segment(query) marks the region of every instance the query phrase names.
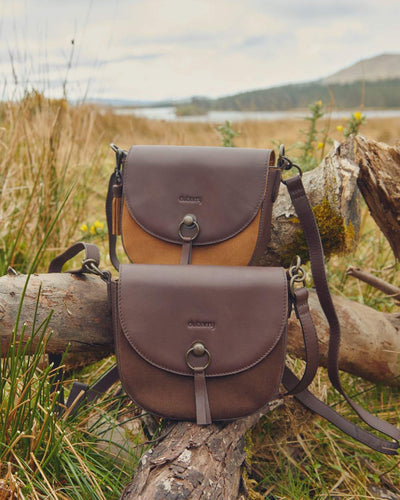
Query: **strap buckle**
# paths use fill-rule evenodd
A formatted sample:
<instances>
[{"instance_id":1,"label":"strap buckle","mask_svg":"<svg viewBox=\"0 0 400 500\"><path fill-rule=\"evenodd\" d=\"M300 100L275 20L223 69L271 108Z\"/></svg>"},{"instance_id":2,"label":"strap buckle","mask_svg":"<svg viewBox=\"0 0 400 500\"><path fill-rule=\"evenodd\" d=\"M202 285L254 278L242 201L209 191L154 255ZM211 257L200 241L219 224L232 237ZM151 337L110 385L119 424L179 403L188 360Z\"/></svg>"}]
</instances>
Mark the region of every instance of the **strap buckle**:
<instances>
[{"instance_id":1,"label":"strap buckle","mask_svg":"<svg viewBox=\"0 0 400 500\"><path fill-rule=\"evenodd\" d=\"M105 281L107 282L110 280L111 274L109 271L104 271L100 269L99 268L95 259L87 258L89 259L83 259L82 262L82 272L89 274L93 274L100 277Z\"/></svg>"}]
</instances>

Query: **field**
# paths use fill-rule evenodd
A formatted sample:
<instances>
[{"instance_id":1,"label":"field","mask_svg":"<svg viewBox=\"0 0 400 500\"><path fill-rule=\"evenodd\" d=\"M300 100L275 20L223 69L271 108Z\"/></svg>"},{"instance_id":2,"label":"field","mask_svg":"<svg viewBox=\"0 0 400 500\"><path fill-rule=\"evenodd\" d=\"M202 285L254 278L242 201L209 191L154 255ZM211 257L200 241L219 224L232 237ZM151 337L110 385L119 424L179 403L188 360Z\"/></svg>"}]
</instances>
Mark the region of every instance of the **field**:
<instances>
[{"instance_id":1,"label":"field","mask_svg":"<svg viewBox=\"0 0 400 500\"><path fill-rule=\"evenodd\" d=\"M119 116L90 105L72 106L62 100L50 101L34 93L17 103L0 103L0 242L0 270L4 275L9 265L21 272L45 272L50 259L72 243L83 238L100 244L104 266L111 269L107 254L104 208L108 178L114 166L114 155L108 146L111 141L123 148L138 144L221 145L221 137L215 125L207 124L158 122L127 116ZM119 396L109 397L97 405L97 410L51 426L48 417L56 404L49 390L48 373L39 363L42 353L36 357L30 358L23 374L12 361L2 363L0 383L1 398L0 403L0 499L23 498L59 498L63 499L116 498L133 473L143 446L122 454L115 460L115 448L105 446L99 451L99 428L104 433L104 421L111 428L115 419L133 422L128 440L138 445L143 438L135 409ZM312 416L289 399L285 406L263 419L248 437L248 468L246 483L251 499L366 498L393 498L381 496L385 490L400 496L400 475L397 459L380 456L353 442L327 423ZM386 311L395 311L394 303L369 287L350 283L344 277L344 270L351 264L378 270L388 280L398 282L398 270L389 247L364 208L361 237L357 250L351 255L335 256L328 265L334 291ZM232 125L239 134L234 145L246 147L275 147L283 141L292 156L298 157L307 136L300 129L308 130L309 121L290 120L285 122L244 122ZM345 375L345 384L351 394L390 421L400 423L398 390L381 387L377 389L359 379ZM400 139L400 119L369 119L366 111L367 120L359 132L369 138L397 145ZM325 117L318 121L312 153L318 161L330 147L328 140L343 140L343 133L336 127L344 124ZM348 417L351 413L327 384L325 371L321 369L313 386L315 393L335 405ZM94 379L109 361L105 361L73 376L88 380ZM31 393L22 390L20 378L30 372ZM37 414L21 412L21 408L30 408L40 392L41 408L35 406ZM16 352L10 352L8 359L15 361ZM85 467L85 480L78 472ZM302 363L292 360L293 365L300 367ZM52 445L58 451L50 454ZM29 414L32 420L22 418Z\"/></svg>"}]
</instances>

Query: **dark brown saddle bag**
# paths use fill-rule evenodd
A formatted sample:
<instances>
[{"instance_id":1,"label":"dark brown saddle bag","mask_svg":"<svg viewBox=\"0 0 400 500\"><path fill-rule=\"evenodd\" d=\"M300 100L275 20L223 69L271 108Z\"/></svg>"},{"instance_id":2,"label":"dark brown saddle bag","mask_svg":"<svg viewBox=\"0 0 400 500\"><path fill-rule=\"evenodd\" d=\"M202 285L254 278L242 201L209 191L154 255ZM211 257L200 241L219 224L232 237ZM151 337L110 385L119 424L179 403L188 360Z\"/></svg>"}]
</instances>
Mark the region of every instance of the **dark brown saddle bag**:
<instances>
[{"instance_id":1,"label":"dark brown saddle bag","mask_svg":"<svg viewBox=\"0 0 400 500\"><path fill-rule=\"evenodd\" d=\"M288 293L286 274L283 268L207 266L139 265L121 264L119 280L111 283L115 347L120 377L125 390L137 404L153 413L173 419L196 420L200 424L207 424L217 420L228 420L252 414L277 395L285 364Z\"/></svg>"}]
</instances>

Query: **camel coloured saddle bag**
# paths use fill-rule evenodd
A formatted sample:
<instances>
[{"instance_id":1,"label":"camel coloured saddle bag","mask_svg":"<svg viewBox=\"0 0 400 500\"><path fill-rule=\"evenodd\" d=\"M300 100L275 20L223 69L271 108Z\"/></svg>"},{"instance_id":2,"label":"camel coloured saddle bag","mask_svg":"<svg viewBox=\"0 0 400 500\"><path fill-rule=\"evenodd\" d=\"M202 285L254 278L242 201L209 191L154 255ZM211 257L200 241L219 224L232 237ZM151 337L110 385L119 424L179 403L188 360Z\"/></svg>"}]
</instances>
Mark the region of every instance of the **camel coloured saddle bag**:
<instances>
[{"instance_id":1,"label":"camel coloured saddle bag","mask_svg":"<svg viewBox=\"0 0 400 500\"><path fill-rule=\"evenodd\" d=\"M264 253L269 240L272 205L277 195L281 178L281 168L274 166L275 156L273 150L216 147L156 146L134 146L127 152L112 145L116 153L116 168L110 179L106 208L110 243L110 257L114 266L118 269L119 263L115 251L116 237L121 234L123 249L131 262L153 264L172 264L187 263L211 265L245 265L257 263Z\"/></svg>"},{"instance_id":2,"label":"camel coloured saddle bag","mask_svg":"<svg viewBox=\"0 0 400 500\"><path fill-rule=\"evenodd\" d=\"M108 283L117 365L91 387L78 382L73 385L66 406L78 407L84 398L94 400L119 378L128 395L139 405L152 413L172 419L196 420L199 425L206 425L213 421L234 419L253 413L278 396L292 394L305 406L328 420L353 438L382 453L397 454L400 430L371 414L346 395L339 378L338 359L340 340L340 327L328 286L322 245L317 225L303 186L300 169L280 151L277 168L272 165L274 154L267 150L243 150L232 148L206 148L135 146L127 153L115 147L118 162L110 180L106 207L110 241L110 256L115 267L119 268L119 278L112 280L108 272L100 271L98 250L92 245L79 242L51 262L49 272L60 272L64 263L84 248L87 254L79 271L98 274ZM330 407L316 398L307 388L313 379L319 363L318 339L308 305L308 290L303 286L305 274L298 261L288 270L254 265L265 252L269 239L272 205L278 193L282 171L294 166L300 172L284 181L299 219L308 247L314 287L330 328L328 374L333 386L367 425L392 439L381 438L347 420ZM300 380L285 365L287 321L293 309L300 322L305 346L306 367ZM116 237L120 232L125 250L132 264L120 264L115 253Z\"/></svg>"}]
</instances>

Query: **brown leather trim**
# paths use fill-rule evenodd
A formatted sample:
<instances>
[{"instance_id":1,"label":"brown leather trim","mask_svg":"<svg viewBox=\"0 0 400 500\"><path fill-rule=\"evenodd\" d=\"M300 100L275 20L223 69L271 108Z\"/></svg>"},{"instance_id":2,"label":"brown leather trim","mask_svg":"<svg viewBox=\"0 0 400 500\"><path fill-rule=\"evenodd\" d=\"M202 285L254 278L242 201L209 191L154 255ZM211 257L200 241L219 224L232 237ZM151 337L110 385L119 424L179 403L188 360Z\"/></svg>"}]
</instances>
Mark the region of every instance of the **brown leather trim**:
<instances>
[{"instance_id":1,"label":"brown leather trim","mask_svg":"<svg viewBox=\"0 0 400 500\"><path fill-rule=\"evenodd\" d=\"M287 319L287 279L283 268L192 266L159 266L121 264L120 269L120 279L118 289L118 313L123 332L131 346L148 362L162 369L182 375L191 376L193 372L185 362L185 354L194 342L202 342L210 352L212 360L205 376L223 376L247 370L269 355L283 334ZM200 366L204 365L204 359L199 359Z\"/></svg>"},{"instance_id":2,"label":"brown leather trim","mask_svg":"<svg viewBox=\"0 0 400 500\"><path fill-rule=\"evenodd\" d=\"M264 199L267 172L274 153L270 150L235 148L228 148L157 146L135 146L130 149L123 171L123 188L125 205L135 222L150 234L167 242L180 243L177 227L186 213L195 213L200 225L200 233L194 242L195 246L207 245L221 242L234 236L248 226L257 214Z\"/></svg>"}]
</instances>

